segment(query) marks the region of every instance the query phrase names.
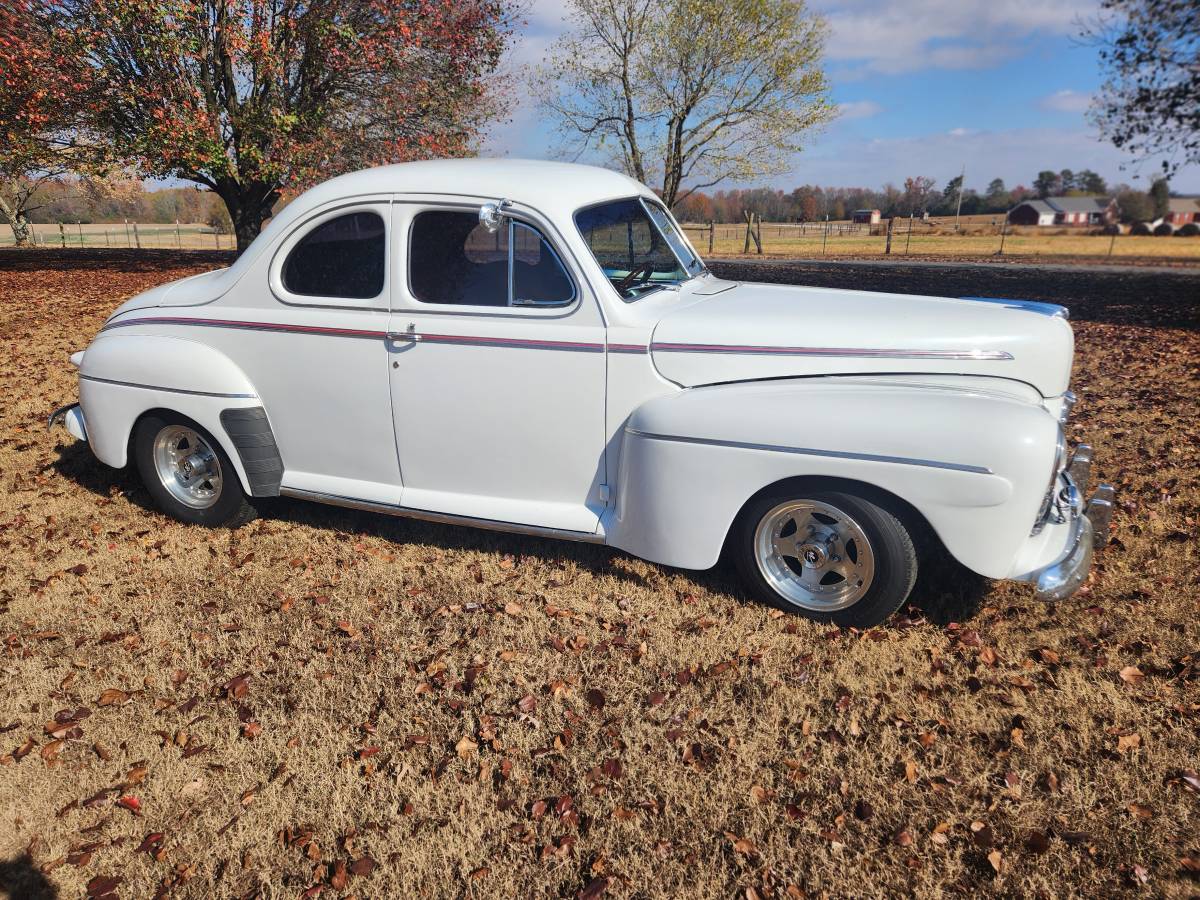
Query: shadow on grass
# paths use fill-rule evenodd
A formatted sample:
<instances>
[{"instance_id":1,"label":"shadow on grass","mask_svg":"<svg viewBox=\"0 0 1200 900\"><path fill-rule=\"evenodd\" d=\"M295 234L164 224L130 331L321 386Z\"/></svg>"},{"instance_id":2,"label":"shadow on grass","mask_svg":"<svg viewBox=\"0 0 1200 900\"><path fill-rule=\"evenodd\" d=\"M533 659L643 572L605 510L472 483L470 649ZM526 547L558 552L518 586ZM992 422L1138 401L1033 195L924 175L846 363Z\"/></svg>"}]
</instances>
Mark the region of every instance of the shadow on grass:
<instances>
[{"instance_id":1,"label":"shadow on grass","mask_svg":"<svg viewBox=\"0 0 1200 900\"><path fill-rule=\"evenodd\" d=\"M570 562L595 575L651 590L662 587L627 564L637 557L612 547L480 529L464 525L445 525L287 498L258 498L253 502L262 518L338 532L376 536L400 544L426 544L445 551L468 551L537 556L547 561ZM962 567L930 535L923 535L920 576L908 603L936 625L969 620L978 612L989 586L988 580ZM58 447L58 458L52 466L58 473L98 496L107 498L118 493L134 505L155 516L161 515L132 467L116 470L98 463L85 443L75 442ZM737 597L740 602L751 603L731 562L725 557L709 571L681 570L666 566L656 566L662 573L679 573L705 591Z\"/></svg>"},{"instance_id":2,"label":"shadow on grass","mask_svg":"<svg viewBox=\"0 0 1200 900\"><path fill-rule=\"evenodd\" d=\"M16 900L55 900L58 896L58 891L34 864L27 854L10 860L0 861L0 895Z\"/></svg>"}]
</instances>

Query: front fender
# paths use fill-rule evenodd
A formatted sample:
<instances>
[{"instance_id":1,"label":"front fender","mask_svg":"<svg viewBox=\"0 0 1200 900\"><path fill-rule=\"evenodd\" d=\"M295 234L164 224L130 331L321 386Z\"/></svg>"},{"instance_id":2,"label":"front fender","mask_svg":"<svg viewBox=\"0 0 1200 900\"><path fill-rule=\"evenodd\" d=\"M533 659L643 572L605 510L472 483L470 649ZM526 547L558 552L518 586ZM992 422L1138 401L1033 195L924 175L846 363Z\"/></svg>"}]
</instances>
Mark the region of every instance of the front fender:
<instances>
[{"instance_id":1,"label":"front fender","mask_svg":"<svg viewBox=\"0 0 1200 900\"><path fill-rule=\"evenodd\" d=\"M119 468L127 464L127 452L133 425L142 414L155 409L169 410L191 418L218 440L233 463L244 489L251 490L242 459L220 418L223 410L261 407L255 387L234 362L212 347L186 339L156 335L101 334L84 352L79 371L80 402L93 452L101 462Z\"/></svg>"},{"instance_id":2,"label":"front fender","mask_svg":"<svg viewBox=\"0 0 1200 900\"><path fill-rule=\"evenodd\" d=\"M1059 424L1041 406L1003 393L906 383L889 385L884 379L820 378L744 383L692 389L651 400L633 413L625 429L616 507L606 527L610 543L651 560L688 568L713 566L737 513L751 496L775 482L799 476L839 478L868 484L901 498L923 515L951 554L969 568L989 577L1007 577L1025 546L1053 469Z\"/></svg>"}]
</instances>

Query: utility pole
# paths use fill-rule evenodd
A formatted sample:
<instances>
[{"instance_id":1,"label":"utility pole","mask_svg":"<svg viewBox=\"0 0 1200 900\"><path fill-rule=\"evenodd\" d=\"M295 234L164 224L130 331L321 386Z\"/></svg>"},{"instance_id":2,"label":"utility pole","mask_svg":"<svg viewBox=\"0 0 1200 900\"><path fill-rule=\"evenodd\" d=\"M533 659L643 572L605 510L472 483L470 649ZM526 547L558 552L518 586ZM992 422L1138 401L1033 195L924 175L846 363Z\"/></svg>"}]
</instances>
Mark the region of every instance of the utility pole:
<instances>
[{"instance_id":1,"label":"utility pole","mask_svg":"<svg viewBox=\"0 0 1200 900\"><path fill-rule=\"evenodd\" d=\"M965 182L965 164L964 162L960 175L960 182L956 207L955 224L955 228L956 234L959 230L959 220L963 193Z\"/></svg>"}]
</instances>

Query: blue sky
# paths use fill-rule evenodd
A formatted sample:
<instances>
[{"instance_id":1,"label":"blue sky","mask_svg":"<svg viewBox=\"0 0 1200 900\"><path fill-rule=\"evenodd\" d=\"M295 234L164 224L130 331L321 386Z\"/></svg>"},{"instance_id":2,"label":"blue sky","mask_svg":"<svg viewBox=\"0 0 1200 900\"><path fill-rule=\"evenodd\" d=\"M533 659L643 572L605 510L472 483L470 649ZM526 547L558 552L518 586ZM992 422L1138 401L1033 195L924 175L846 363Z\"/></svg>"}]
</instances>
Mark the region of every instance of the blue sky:
<instances>
[{"instance_id":1,"label":"blue sky","mask_svg":"<svg viewBox=\"0 0 1200 900\"><path fill-rule=\"evenodd\" d=\"M928 175L941 185L966 165L966 185L982 190L993 177L1002 177L1008 186L1029 185L1040 169L1091 168L1113 183L1122 181L1143 187L1156 172L1154 165L1139 165L1099 138L1084 116L1089 100L1101 83L1096 49L1079 41L1080 23L1095 15L1097 0L809 0L810 7L825 16L831 28L825 66L841 115L792 160L790 172L763 181L788 188L804 183L877 187L889 181L900 185L908 175ZM533 101L521 100L508 124L496 127L486 149L489 154L540 158L554 156L554 140ZM564 0L533 0L520 36L509 58L509 69L515 73L540 61L548 45L564 28ZM1181 192L1200 192L1200 168L1192 167L1176 175L1171 187Z\"/></svg>"}]
</instances>

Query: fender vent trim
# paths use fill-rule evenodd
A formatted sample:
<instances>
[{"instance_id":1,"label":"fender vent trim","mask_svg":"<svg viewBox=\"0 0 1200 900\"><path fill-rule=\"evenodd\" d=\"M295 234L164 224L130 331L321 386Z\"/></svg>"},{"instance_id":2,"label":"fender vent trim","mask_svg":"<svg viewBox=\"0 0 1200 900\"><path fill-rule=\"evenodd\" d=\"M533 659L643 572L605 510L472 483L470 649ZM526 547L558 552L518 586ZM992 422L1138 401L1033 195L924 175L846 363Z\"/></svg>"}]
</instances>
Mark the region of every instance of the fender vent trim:
<instances>
[{"instance_id":1,"label":"fender vent trim","mask_svg":"<svg viewBox=\"0 0 1200 900\"><path fill-rule=\"evenodd\" d=\"M220 420L237 451L248 481L251 495L258 497L279 496L284 469L280 455L264 409L259 407L225 409L220 414Z\"/></svg>"}]
</instances>

